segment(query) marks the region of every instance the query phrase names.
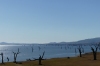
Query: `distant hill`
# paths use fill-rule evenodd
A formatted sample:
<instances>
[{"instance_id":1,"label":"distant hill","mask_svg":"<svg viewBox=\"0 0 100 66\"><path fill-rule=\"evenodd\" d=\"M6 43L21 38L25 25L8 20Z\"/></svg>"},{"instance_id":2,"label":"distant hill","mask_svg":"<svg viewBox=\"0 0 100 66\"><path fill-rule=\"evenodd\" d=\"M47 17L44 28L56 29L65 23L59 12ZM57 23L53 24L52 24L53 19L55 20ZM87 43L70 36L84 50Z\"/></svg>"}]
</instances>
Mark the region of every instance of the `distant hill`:
<instances>
[{"instance_id":1,"label":"distant hill","mask_svg":"<svg viewBox=\"0 0 100 66\"><path fill-rule=\"evenodd\" d=\"M100 38L92 38L90 39L86 39L73 42L66 42L54 43L57 44L95 44L100 42ZM48 43L51 44L53 43Z\"/></svg>"},{"instance_id":2,"label":"distant hill","mask_svg":"<svg viewBox=\"0 0 100 66\"><path fill-rule=\"evenodd\" d=\"M1 44L7 44L9 43L3 42L0 43Z\"/></svg>"},{"instance_id":3,"label":"distant hill","mask_svg":"<svg viewBox=\"0 0 100 66\"><path fill-rule=\"evenodd\" d=\"M90 38L92 39L88 39L77 41L77 43L99 43L100 42L100 38Z\"/></svg>"},{"instance_id":4,"label":"distant hill","mask_svg":"<svg viewBox=\"0 0 100 66\"><path fill-rule=\"evenodd\" d=\"M48 44L95 44L100 42L100 37L96 38L93 38L81 40L73 42L61 42L57 43L55 42L45 43ZM0 44L3 45L10 45L11 44L16 45L19 44L17 45L22 44L31 44L29 43L11 43L1 42ZM31 43L34 44L39 44L37 43Z\"/></svg>"}]
</instances>

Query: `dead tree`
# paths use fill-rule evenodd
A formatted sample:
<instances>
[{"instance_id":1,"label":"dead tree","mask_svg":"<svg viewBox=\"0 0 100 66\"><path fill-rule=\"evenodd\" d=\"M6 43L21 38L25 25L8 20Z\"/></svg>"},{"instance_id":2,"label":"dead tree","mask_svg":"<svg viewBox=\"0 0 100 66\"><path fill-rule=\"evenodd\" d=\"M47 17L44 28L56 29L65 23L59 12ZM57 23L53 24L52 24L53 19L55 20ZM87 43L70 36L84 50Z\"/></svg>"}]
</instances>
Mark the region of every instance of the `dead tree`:
<instances>
[{"instance_id":1,"label":"dead tree","mask_svg":"<svg viewBox=\"0 0 100 66\"><path fill-rule=\"evenodd\" d=\"M9 63L9 58L7 56L7 60Z\"/></svg>"},{"instance_id":2,"label":"dead tree","mask_svg":"<svg viewBox=\"0 0 100 66\"><path fill-rule=\"evenodd\" d=\"M35 60L39 60L39 65L42 65L41 61L46 59L43 59L45 52L45 50L42 55L39 56L39 59L35 59Z\"/></svg>"},{"instance_id":3,"label":"dead tree","mask_svg":"<svg viewBox=\"0 0 100 66\"><path fill-rule=\"evenodd\" d=\"M13 52L14 56L14 63L16 63L17 56L20 52L19 53L19 49L18 47L18 52Z\"/></svg>"},{"instance_id":4,"label":"dead tree","mask_svg":"<svg viewBox=\"0 0 100 66\"><path fill-rule=\"evenodd\" d=\"M93 46L95 46L95 50L92 46L91 49L93 53L93 56L94 60L97 60L97 51L100 45L100 43Z\"/></svg>"},{"instance_id":5,"label":"dead tree","mask_svg":"<svg viewBox=\"0 0 100 66\"><path fill-rule=\"evenodd\" d=\"M33 48L33 47L31 47L32 49L32 53L34 49Z\"/></svg>"},{"instance_id":6,"label":"dead tree","mask_svg":"<svg viewBox=\"0 0 100 66\"><path fill-rule=\"evenodd\" d=\"M19 49L18 47L18 51L19 53Z\"/></svg>"},{"instance_id":7,"label":"dead tree","mask_svg":"<svg viewBox=\"0 0 100 66\"><path fill-rule=\"evenodd\" d=\"M75 47L75 49L75 56L77 52L76 49Z\"/></svg>"},{"instance_id":8,"label":"dead tree","mask_svg":"<svg viewBox=\"0 0 100 66\"><path fill-rule=\"evenodd\" d=\"M42 65L41 62L43 59L45 52L44 50L42 57L40 54L39 61L39 65Z\"/></svg>"},{"instance_id":9,"label":"dead tree","mask_svg":"<svg viewBox=\"0 0 100 66\"><path fill-rule=\"evenodd\" d=\"M62 50L62 47L61 48Z\"/></svg>"},{"instance_id":10,"label":"dead tree","mask_svg":"<svg viewBox=\"0 0 100 66\"><path fill-rule=\"evenodd\" d=\"M38 46L39 50L39 52L41 48L39 47Z\"/></svg>"},{"instance_id":11,"label":"dead tree","mask_svg":"<svg viewBox=\"0 0 100 66\"><path fill-rule=\"evenodd\" d=\"M0 54L2 57L2 64L4 64L3 55L3 53Z\"/></svg>"},{"instance_id":12,"label":"dead tree","mask_svg":"<svg viewBox=\"0 0 100 66\"><path fill-rule=\"evenodd\" d=\"M82 56L82 55L84 48L83 50L82 46L79 46L78 49L80 56L81 58Z\"/></svg>"}]
</instances>

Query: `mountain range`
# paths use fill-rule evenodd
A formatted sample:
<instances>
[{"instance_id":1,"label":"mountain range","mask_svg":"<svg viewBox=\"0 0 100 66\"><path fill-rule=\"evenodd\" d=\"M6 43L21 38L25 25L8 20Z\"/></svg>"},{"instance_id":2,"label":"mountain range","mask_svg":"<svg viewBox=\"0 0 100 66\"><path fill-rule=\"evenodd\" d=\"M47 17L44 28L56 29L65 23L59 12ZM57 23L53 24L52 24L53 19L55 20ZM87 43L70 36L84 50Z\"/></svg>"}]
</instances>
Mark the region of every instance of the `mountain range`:
<instances>
[{"instance_id":1,"label":"mountain range","mask_svg":"<svg viewBox=\"0 0 100 66\"><path fill-rule=\"evenodd\" d=\"M55 42L45 43L48 44L95 44L100 42L100 37L96 38L93 38L81 40L72 42L58 42L60 43ZM4 45L15 44L29 44L27 43L11 43L1 42L0 44ZM37 43L33 43L31 44L35 44Z\"/></svg>"},{"instance_id":2,"label":"mountain range","mask_svg":"<svg viewBox=\"0 0 100 66\"><path fill-rule=\"evenodd\" d=\"M96 38L93 38L81 40L72 42L61 42L57 43L53 42L54 43L48 43L51 44L95 44L100 42L100 37Z\"/></svg>"}]
</instances>

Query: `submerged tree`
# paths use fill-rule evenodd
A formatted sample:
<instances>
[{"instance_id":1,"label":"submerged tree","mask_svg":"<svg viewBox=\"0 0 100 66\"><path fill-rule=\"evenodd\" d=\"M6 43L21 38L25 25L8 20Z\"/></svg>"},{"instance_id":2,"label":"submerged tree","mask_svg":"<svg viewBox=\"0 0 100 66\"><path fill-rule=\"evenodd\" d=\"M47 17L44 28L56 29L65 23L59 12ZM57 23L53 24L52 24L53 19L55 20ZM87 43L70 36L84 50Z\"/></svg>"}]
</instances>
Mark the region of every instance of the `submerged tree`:
<instances>
[{"instance_id":1,"label":"submerged tree","mask_svg":"<svg viewBox=\"0 0 100 66\"><path fill-rule=\"evenodd\" d=\"M77 52L76 49L75 47L75 49L75 56Z\"/></svg>"},{"instance_id":2,"label":"submerged tree","mask_svg":"<svg viewBox=\"0 0 100 66\"><path fill-rule=\"evenodd\" d=\"M38 46L39 50L39 52L41 48L39 47Z\"/></svg>"},{"instance_id":3,"label":"submerged tree","mask_svg":"<svg viewBox=\"0 0 100 66\"><path fill-rule=\"evenodd\" d=\"M14 63L16 63L17 56L20 52L19 51L19 47L17 52L13 52L14 56Z\"/></svg>"},{"instance_id":4,"label":"submerged tree","mask_svg":"<svg viewBox=\"0 0 100 66\"><path fill-rule=\"evenodd\" d=\"M7 60L9 63L9 58L7 56Z\"/></svg>"},{"instance_id":5,"label":"submerged tree","mask_svg":"<svg viewBox=\"0 0 100 66\"><path fill-rule=\"evenodd\" d=\"M100 45L100 43L98 44L93 45L95 46L95 48L91 47L92 53L93 51L93 56L94 60L97 60L97 51Z\"/></svg>"},{"instance_id":6,"label":"submerged tree","mask_svg":"<svg viewBox=\"0 0 100 66\"><path fill-rule=\"evenodd\" d=\"M80 56L81 58L82 56L82 54L84 50L82 46L79 46L78 49Z\"/></svg>"},{"instance_id":7,"label":"submerged tree","mask_svg":"<svg viewBox=\"0 0 100 66\"><path fill-rule=\"evenodd\" d=\"M33 47L31 47L32 49L32 53L34 49L33 48Z\"/></svg>"},{"instance_id":8,"label":"submerged tree","mask_svg":"<svg viewBox=\"0 0 100 66\"><path fill-rule=\"evenodd\" d=\"M0 54L2 57L2 64L4 64L3 55L3 53Z\"/></svg>"}]
</instances>

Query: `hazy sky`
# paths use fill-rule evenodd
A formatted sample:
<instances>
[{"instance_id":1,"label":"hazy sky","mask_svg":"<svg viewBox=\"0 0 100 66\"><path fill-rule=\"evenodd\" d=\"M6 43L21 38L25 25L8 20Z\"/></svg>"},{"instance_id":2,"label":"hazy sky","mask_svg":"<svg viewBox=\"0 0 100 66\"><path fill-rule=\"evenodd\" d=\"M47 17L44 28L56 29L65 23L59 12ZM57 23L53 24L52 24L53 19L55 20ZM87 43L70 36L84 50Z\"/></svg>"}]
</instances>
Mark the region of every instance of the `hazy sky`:
<instances>
[{"instance_id":1,"label":"hazy sky","mask_svg":"<svg viewBox=\"0 0 100 66\"><path fill-rule=\"evenodd\" d=\"M26 43L43 43L54 42L58 42L67 41L65 42L75 41L83 39L91 38L100 37L100 0L0 0L0 42L9 42Z\"/></svg>"}]
</instances>

